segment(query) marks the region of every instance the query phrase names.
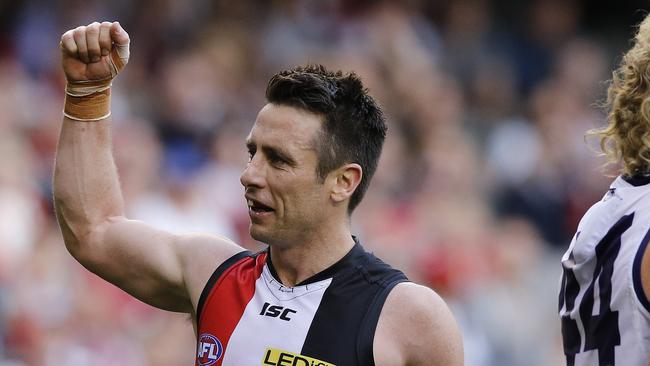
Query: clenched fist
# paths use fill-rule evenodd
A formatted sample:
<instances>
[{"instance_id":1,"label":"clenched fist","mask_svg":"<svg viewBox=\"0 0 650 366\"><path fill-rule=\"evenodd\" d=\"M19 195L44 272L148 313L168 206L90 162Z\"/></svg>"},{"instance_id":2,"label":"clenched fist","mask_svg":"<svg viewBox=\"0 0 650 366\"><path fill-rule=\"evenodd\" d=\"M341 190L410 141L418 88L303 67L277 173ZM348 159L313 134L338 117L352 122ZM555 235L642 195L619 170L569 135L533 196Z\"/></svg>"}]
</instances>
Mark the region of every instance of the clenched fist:
<instances>
[{"instance_id":1,"label":"clenched fist","mask_svg":"<svg viewBox=\"0 0 650 366\"><path fill-rule=\"evenodd\" d=\"M129 36L118 22L95 22L87 26L81 26L66 32L62 35L60 45L62 53L62 66L67 80L65 104L63 114L69 119L82 122L91 122L103 120L110 116L110 91L112 79L121 71L128 61L129 55Z\"/></svg>"},{"instance_id":2,"label":"clenched fist","mask_svg":"<svg viewBox=\"0 0 650 366\"><path fill-rule=\"evenodd\" d=\"M62 66L68 83L109 80L115 77L128 61L129 53L129 36L118 22L95 22L85 26L81 26L66 32L61 36Z\"/></svg>"}]
</instances>

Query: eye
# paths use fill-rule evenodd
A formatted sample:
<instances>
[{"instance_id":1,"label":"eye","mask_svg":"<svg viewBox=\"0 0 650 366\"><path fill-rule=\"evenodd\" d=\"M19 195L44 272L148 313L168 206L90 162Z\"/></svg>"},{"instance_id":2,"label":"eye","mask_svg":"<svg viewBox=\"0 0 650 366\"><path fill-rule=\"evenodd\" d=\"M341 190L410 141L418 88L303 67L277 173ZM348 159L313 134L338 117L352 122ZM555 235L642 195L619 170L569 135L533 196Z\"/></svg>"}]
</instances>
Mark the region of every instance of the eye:
<instances>
[{"instance_id":1,"label":"eye","mask_svg":"<svg viewBox=\"0 0 650 366\"><path fill-rule=\"evenodd\" d=\"M248 158L248 162L251 162L256 152L256 149L254 147L250 146L248 148L248 153L249 157Z\"/></svg>"},{"instance_id":2,"label":"eye","mask_svg":"<svg viewBox=\"0 0 650 366\"><path fill-rule=\"evenodd\" d=\"M281 165L286 163L286 162L282 157L275 153L271 151L270 153L269 151L268 158L269 162L275 165Z\"/></svg>"}]
</instances>

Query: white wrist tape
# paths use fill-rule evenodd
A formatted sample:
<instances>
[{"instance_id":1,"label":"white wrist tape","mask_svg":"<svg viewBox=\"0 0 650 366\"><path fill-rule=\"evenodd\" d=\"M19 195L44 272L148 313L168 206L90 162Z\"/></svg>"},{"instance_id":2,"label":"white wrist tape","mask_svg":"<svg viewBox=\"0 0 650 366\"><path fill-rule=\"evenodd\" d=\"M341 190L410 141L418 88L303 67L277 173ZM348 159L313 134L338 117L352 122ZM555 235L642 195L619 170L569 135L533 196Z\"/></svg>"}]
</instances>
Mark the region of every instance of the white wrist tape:
<instances>
[{"instance_id":1,"label":"white wrist tape","mask_svg":"<svg viewBox=\"0 0 650 366\"><path fill-rule=\"evenodd\" d=\"M80 81L68 82L66 88L66 94L72 96L77 97L81 97L86 96L104 91L108 89L112 86L112 78L107 79L92 81Z\"/></svg>"},{"instance_id":2,"label":"white wrist tape","mask_svg":"<svg viewBox=\"0 0 650 366\"><path fill-rule=\"evenodd\" d=\"M124 67L128 62L130 54L130 45L131 44L127 43L123 45L113 44L109 59L109 65L111 69L111 78L114 78Z\"/></svg>"}]
</instances>

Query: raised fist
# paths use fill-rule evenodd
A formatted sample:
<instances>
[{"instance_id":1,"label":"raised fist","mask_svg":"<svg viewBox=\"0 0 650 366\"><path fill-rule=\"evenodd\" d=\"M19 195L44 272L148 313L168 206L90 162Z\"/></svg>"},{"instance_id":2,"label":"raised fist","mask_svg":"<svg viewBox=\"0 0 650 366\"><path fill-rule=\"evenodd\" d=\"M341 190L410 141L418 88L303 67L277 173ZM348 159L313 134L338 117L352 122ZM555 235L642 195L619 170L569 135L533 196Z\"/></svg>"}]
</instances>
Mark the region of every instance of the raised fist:
<instances>
[{"instance_id":1,"label":"raised fist","mask_svg":"<svg viewBox=\"0 0 650 366\"><path fill-rule=\"evenodd\" d=\"M95 22L86 26L82 26L69 30L62 35L60 45L62 53L62 65L66 78L69 83L105 80L112 80L128 61L129 55L129 36L118 22Z\"/></svg>"}]
</instances>

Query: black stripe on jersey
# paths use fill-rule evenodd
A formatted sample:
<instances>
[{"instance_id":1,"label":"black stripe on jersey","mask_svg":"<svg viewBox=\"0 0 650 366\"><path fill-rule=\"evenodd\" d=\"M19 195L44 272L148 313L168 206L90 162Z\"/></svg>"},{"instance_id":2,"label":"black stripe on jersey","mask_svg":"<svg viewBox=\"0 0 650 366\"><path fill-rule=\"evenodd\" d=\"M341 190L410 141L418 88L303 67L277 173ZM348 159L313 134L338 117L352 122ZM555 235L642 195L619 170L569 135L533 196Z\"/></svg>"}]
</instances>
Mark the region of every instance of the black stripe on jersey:
<instances>
[{"instance_id":1,"label":"black stripe on jersey","mask_svg":"<svg viewBox=\"0 0 650 366\"><path fill-rule=\"evenodd\" d=\"M567 286L567 282L569 282L569 287L574 286L572 291L575 291L576 285L578 290L575 293L574 297L578 295L579 291L579 286L577 284L577 280L573 274L572 267L567 267L563 262L563 274L566 272L569 275L563 275L561 280L561 287L559 297L558 313L561 311L565 301L565 293ZM572 249L568 258L570 263L575 263L575 258ZM566 311L570 312L574 305L573 301L571 301L570 308L566 305L569 310ZM580 232L576 233L576 243L579 237Z\"/></svg>"},{"instance_id":2,"label":"black stripe on jersey","mask_svg":"<svg viewBox=\"0 0 650 366\"><path fill-rule=\"evenodd\" d=\"M197 306L197 310L196 314L197 324L200 324L200 316L205 302L209 294L217 281L224 271L230 267L235 263L241 259L248 256L252 256L254 254L249 251L243 251L236 254L229 258L219 265L210 277L201 293Z\"/></svg>"},{"instance_id":3,"label":"black stripe on jersey","mask_svg":"<svg viewBox=\"0 0 650 366\"><path fill-rule=\"evenodd\" d=\"M623 175L622 177L625 181L634 186L642 186L650 183L650 175L642 175L638 174L640 175L635 175L631 176Z\"/></svg>"},{"instance_id":4,"label":"black stripe on jersey","mask_svg":"<svg viewBox=\"0 0 650 366\"><path fill-rule=\"evenodd\" d=\"M392 268L372 255L364 251L362 245L355 245L352 250L345 258L349 267L334 276L330 285L325 292L317 311L313 319L302 349L301 354L323 360L338 365L374 365L372 354L372 340L358 338L367 337L370 333L374 338L374 332L379 314L390 289L398 282L407 281L406 276L401 272ZM357 348L359 344L363 344L365 349L361 351ZM365 346L369 341L370 347Z\"/></svg>"},{"instance_id":5,"label":"black stripe on jersey","mask_svg":"<svg viewBox=\"0 0 650 366\"><path fill-rule=\"evenodd\" d=\"M650 229L648 231L644 237L642 242L638 249L634 259L633 266L633 271L632 275L633 279L633 286L637 297L646 310L650 313L650 301L647 299L650 294L646 294L643 288L641 278L641 266L642 260L649 242L650 242Z\"/></svg>"},{"instance_id":6,"label":"black stripe on jersey","mask_svg":"<svg viewBox=\"0 0 650 366\"><path fill-rule=\"evenodd\" d=\"M345 256L329 267L296 284L294 287L306 285L325 280L330 278L347 267L354 265L354 259L361 245L357 238L353 234L352 238L355 244ZM272 276L280 283L282 283L273 265L270 248L267 248L267 254L266 263Z\"/></svg>"},{"instance_id":7,"label":"black stripe on jersey","mask_svg":"<svg viewBox=\"0 0 650 366\"><path fill-rule=\"evenodd\" d=\"M360 365L374 365L374 337L381 311L386 300L391 290L398 284L403 282L407 282L407 280L403 274L399 273L391 279L383 289L379 292L377 294L363 320L357 339L357 358Z\"/></svg>"}]
</instances>

